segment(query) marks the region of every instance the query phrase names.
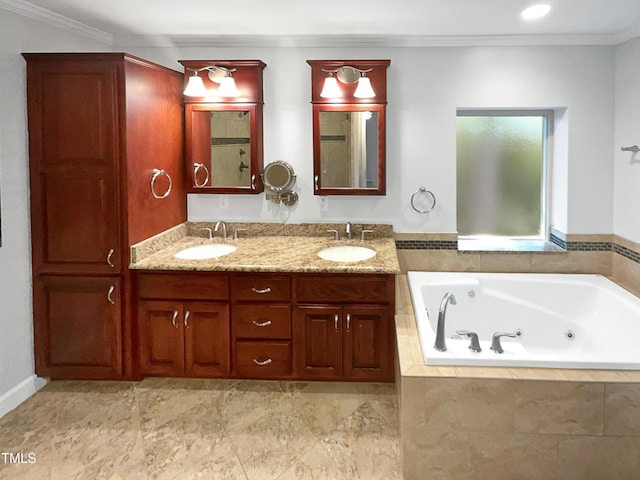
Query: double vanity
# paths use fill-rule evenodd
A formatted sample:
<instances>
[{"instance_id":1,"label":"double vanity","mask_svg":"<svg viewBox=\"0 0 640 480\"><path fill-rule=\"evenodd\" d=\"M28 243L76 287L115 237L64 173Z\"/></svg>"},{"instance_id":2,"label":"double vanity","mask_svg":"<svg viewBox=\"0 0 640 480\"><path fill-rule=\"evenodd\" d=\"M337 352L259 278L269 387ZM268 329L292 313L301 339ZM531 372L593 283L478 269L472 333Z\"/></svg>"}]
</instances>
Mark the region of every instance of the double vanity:
<instances>
[{"instance_id":1,"label":"double vanity","mask_svg":"<svg viewBox=\"0 0 640 480\"><path fill-rule=\"evenodd\" d=\"M260 195L284 208L296 204L295 172L285 161L275 161L264 167L262 116L264 63L260 61L184 60L185 74L125 53L26 53L29 150L35 370L38 376L56 379L136 380L148 375L204 377L392 381L394 374L394 278L399 269L390 225L187 223L187 194ZM314 177L308 180L314 195L385 195L385 147L386 61L309 61L312 71ZM325 98L320 89L334 74L340 83L340 98ZM188 95L184 87L197 78L204 81L204 96ZM238 96L221 92L222 81L235 81ZM370 83L375 90L360 96L358 86Z\"/></svg>"},{"instance_id":2,"label":"double vanity","mask_svg":"<svg viewBox=\"0 0 640 480\"><path fill-rule=\"evenodd\" d=\"M352 239L344 238L345 225L303 224L299 225L249 224L226 224L210 237L216 224L186 223L132 247L131 252L138 331L138 357L141 375L278 379L390 381L394 378L394 344L393 323L395 299L395 276L399 269L391 227L387 225L349 225Z\"/></svg>"}]
</instances>

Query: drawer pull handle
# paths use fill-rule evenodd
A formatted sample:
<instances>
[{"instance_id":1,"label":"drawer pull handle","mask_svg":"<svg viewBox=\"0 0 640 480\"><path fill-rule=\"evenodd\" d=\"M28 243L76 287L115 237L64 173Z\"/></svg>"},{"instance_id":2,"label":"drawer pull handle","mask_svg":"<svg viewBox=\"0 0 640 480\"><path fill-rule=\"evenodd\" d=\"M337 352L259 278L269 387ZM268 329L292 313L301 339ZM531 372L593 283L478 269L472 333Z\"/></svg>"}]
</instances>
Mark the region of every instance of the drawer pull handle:
<instances>
[{"instance_id":1,"label":"drawer pull handle","mask_svg":"<svg viewBox=\"0 0 640 480\"><path fill-rule=\"evenodd\" d=\"M346 327L348 333L350 330L351 319L351 315L349 312L346 317Z\"/></svg>"},{"instance_id":2,"label":"drawer pull handle","mask_svg":"<svg viewBox=\"0 0 640 480\"><path fill-rule=\"evenodd\" d=\"M252 292L259 294L264 294L269 293L271 292L271 288L269 287L262 289L256 289L254 286L252 289Z\"/></svg>"},{"instance_id":3,"label":"drawer pull handle","mask_svg":"<svg viewBox=\"0 0 640 480\"><path fill-rule=\"evenodd\" d=\"M179 326L177 321L178 313L179 313L178 310L174 310L173 316L172 318L172 322L173 326L177 329Z\"/></svg>"},{"instance_id":4,"label":"drawer pull handle","mask_svg":"<svg viewBox=\"0 0 640 480\"><path fill-rule=\"evenodd\" d=\"M255 358L254 357L253 361L256 365L261 366L265 366L271 363L272 363L272 359L268 358L266 360L262 361L258 360Z\"/></svg>"},{"instance_id":5,"label":"drawer pull handle","mask_svg":"<svg viewBox=\"0 0 640 480\"><path fill-rule=\"evenodd\" d=\"M188 322L188 320L190 316L191 312L187 310L187 311L184 318L184 327L186 328L190 328Z\"/></svg>"},{"instance_id":6,"label":"drawer pull handle","mask_svg":"<svg viewBox=\"0 0 640 480\"><path fill-rule=\"evenodd\" d=\"M255 320L252 321L252 322L255 326L260 327L266 327L272 324L271 320L267 320L263 322L258 322Z\"/></svg>"},{"instance_id":7,"label":"drawer pull handle","mask_svg":"<svg viewBox=\"0 0 640 480\"><path fill-rule=\"evenodd\" d=\"M113 285L111 286L110 286L108 291L107 298L108 300L112 305L116 303L113 299L112 296L114 292L115 288L115 286Z\"/></svg>"},{"instance_id":8,"label":"drawer pull handle","mask_svg":"<svg viewBox=\"0 0 640 480\"><path fill-rule=\"evenodd\" d=\"M336 314L334 316L334 326L336 333L338 330L338 326L339 316L340 315Z\"/></svg>"},{"instance_id":9,"label":"drawer pull handle","mask_svg":"<svg viewBox=\"0 0 640 480\"><path fill-rule=\"evenodd\" d=\"M115 266L115 265L112 261L112 257L114 253L114 249L110 249L107 256L106 261L108 265L112 268L116 267Z\"/></svg>"}]
</instances>

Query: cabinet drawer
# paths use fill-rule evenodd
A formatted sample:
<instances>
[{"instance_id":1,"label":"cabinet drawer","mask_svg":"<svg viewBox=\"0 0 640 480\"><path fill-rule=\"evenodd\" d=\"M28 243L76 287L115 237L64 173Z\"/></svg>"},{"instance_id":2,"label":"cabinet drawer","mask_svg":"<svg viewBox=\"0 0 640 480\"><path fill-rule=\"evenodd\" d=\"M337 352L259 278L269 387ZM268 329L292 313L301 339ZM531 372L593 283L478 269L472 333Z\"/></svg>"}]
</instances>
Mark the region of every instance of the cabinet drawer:
<instances>
[{"instance_id":1,"label":"cabinet drawer","mask_svg":"<svg viewBox=\"0 0 640 480\"><path fill-rule=\"evenodd\" d=\"M277 342L269 342L237 341L235 345L234 368L237 375L242 377L259 378L278 377L291 375L291 345L289 341Z\"/></svg>"},{"instance_id":2,"label":"cabinet drawer","mask_svg":"<svg viewBox=\"0 0 640 480\"><path fill-rule=\"evenodd\" d=\"M394 295L394 285L393 276L383 275L359 275L355 276L325 275L305 275L296 277L296 297L298 303L311 302L336 303L389 303L393 301Z\"/></svg>"},{"instance_id":3,"label":"cabinet drawer","mask_svg":"<svg viewBox=\"0 0 640 480\"><path fill-rule=\"evenodd\" d=\"M189 275L173 274L138 274L137 290L139 298L158 299L205 300L228 300L229 293L228 282L226 275L207 274L201 275L187 274Z\"/></svg>"},{"instance_id":4,"label":"cabinet drawer","mask_svg":"<svg viewBox=\"0 0 640 480\"><path fill-rule=\"evenodd\" d=\"M291 282L290 277L286 276L258 275L245 275L233 277L231 285L233 300L275 301L282 301L289 302L291 294Z\"/></svg>"},{"instance_id":5,"label":"cabinet drawer","mask_svg":"<svg viewBox=\"0 0 640 480\"><path fill-rule=\"evenodd\" d=\"M276 339L291 339L291 305L255 303L257 304L237 304L232 307L232 331L235 338Z\"/></svg>"}]
</instances>

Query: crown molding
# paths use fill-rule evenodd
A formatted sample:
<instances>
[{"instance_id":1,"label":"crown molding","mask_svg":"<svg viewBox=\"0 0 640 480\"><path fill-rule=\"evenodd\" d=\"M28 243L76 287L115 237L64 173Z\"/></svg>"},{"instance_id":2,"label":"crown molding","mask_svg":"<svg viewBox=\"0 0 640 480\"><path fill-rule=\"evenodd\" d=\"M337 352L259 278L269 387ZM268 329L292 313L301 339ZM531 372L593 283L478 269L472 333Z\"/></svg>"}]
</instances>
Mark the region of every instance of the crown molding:
<instances>
[{"instance_id":1,"label":"crown molding","mask_svg":"<svg viewBox=\"0 0 640 480\"><path fill-rule=\"evenodd\" d=\"M109 45L113 45L114 40L113 35L87 25L33 4L23 0L0 0L0 8L4 9L27 18L44 23L68 32L84 36Z\"/></svg>"},{"instance_id":2,"label":"crown molding","mask_svg":"<svg viewBox=\"0 0 640 480\"><path fill-rule=\"evenodd\" d=\"M384 36L362 35L299 35L295 36L279 35L226 35L204 36L156 36L128 35L115 37L115 46L194 47L219 47L223 48L240 47L292 47L325 48L387 48L410 47L458 47L481 46L580 46L595 45L610 46L640 35L640 28L637 35L626 31L624 37L614 34L574 35L494 35L472 36L414 36L396 35Z\"/></svg>"}]
</instances>

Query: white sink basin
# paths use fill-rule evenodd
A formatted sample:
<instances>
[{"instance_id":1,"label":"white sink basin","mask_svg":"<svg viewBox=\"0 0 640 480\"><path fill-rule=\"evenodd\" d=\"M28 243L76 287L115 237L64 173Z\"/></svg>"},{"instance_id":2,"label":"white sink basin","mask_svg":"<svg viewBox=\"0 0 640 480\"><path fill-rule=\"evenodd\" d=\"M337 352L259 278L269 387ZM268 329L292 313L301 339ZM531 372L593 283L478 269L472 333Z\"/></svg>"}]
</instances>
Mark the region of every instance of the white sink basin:
<instances>
[{"instance_id":1,"label":"white sink basin","mask_svg":"<svg viewBox=\"0 0 640 480\"><path fill-rule=\"evenodd\" d=\"M371 258L376 255L375 250L366 247L346 245L341 246L335 246L324 248L317 253L319 257L325 260L336 262L356 262L365 260Z\"/></svg>"},{"instance_id":2,"label":"white sink basin","mask_svg":"<svg viewBox=\"0 0 640 480\"><path fill-rule=\"evenodd\" d=\"M176 258L190 260L196 260L220 257L231 253L237 250L237 247L229 244L204 244L206 245L201 245L184 249L174 255Z\"/></svg>"}]
</instances>

